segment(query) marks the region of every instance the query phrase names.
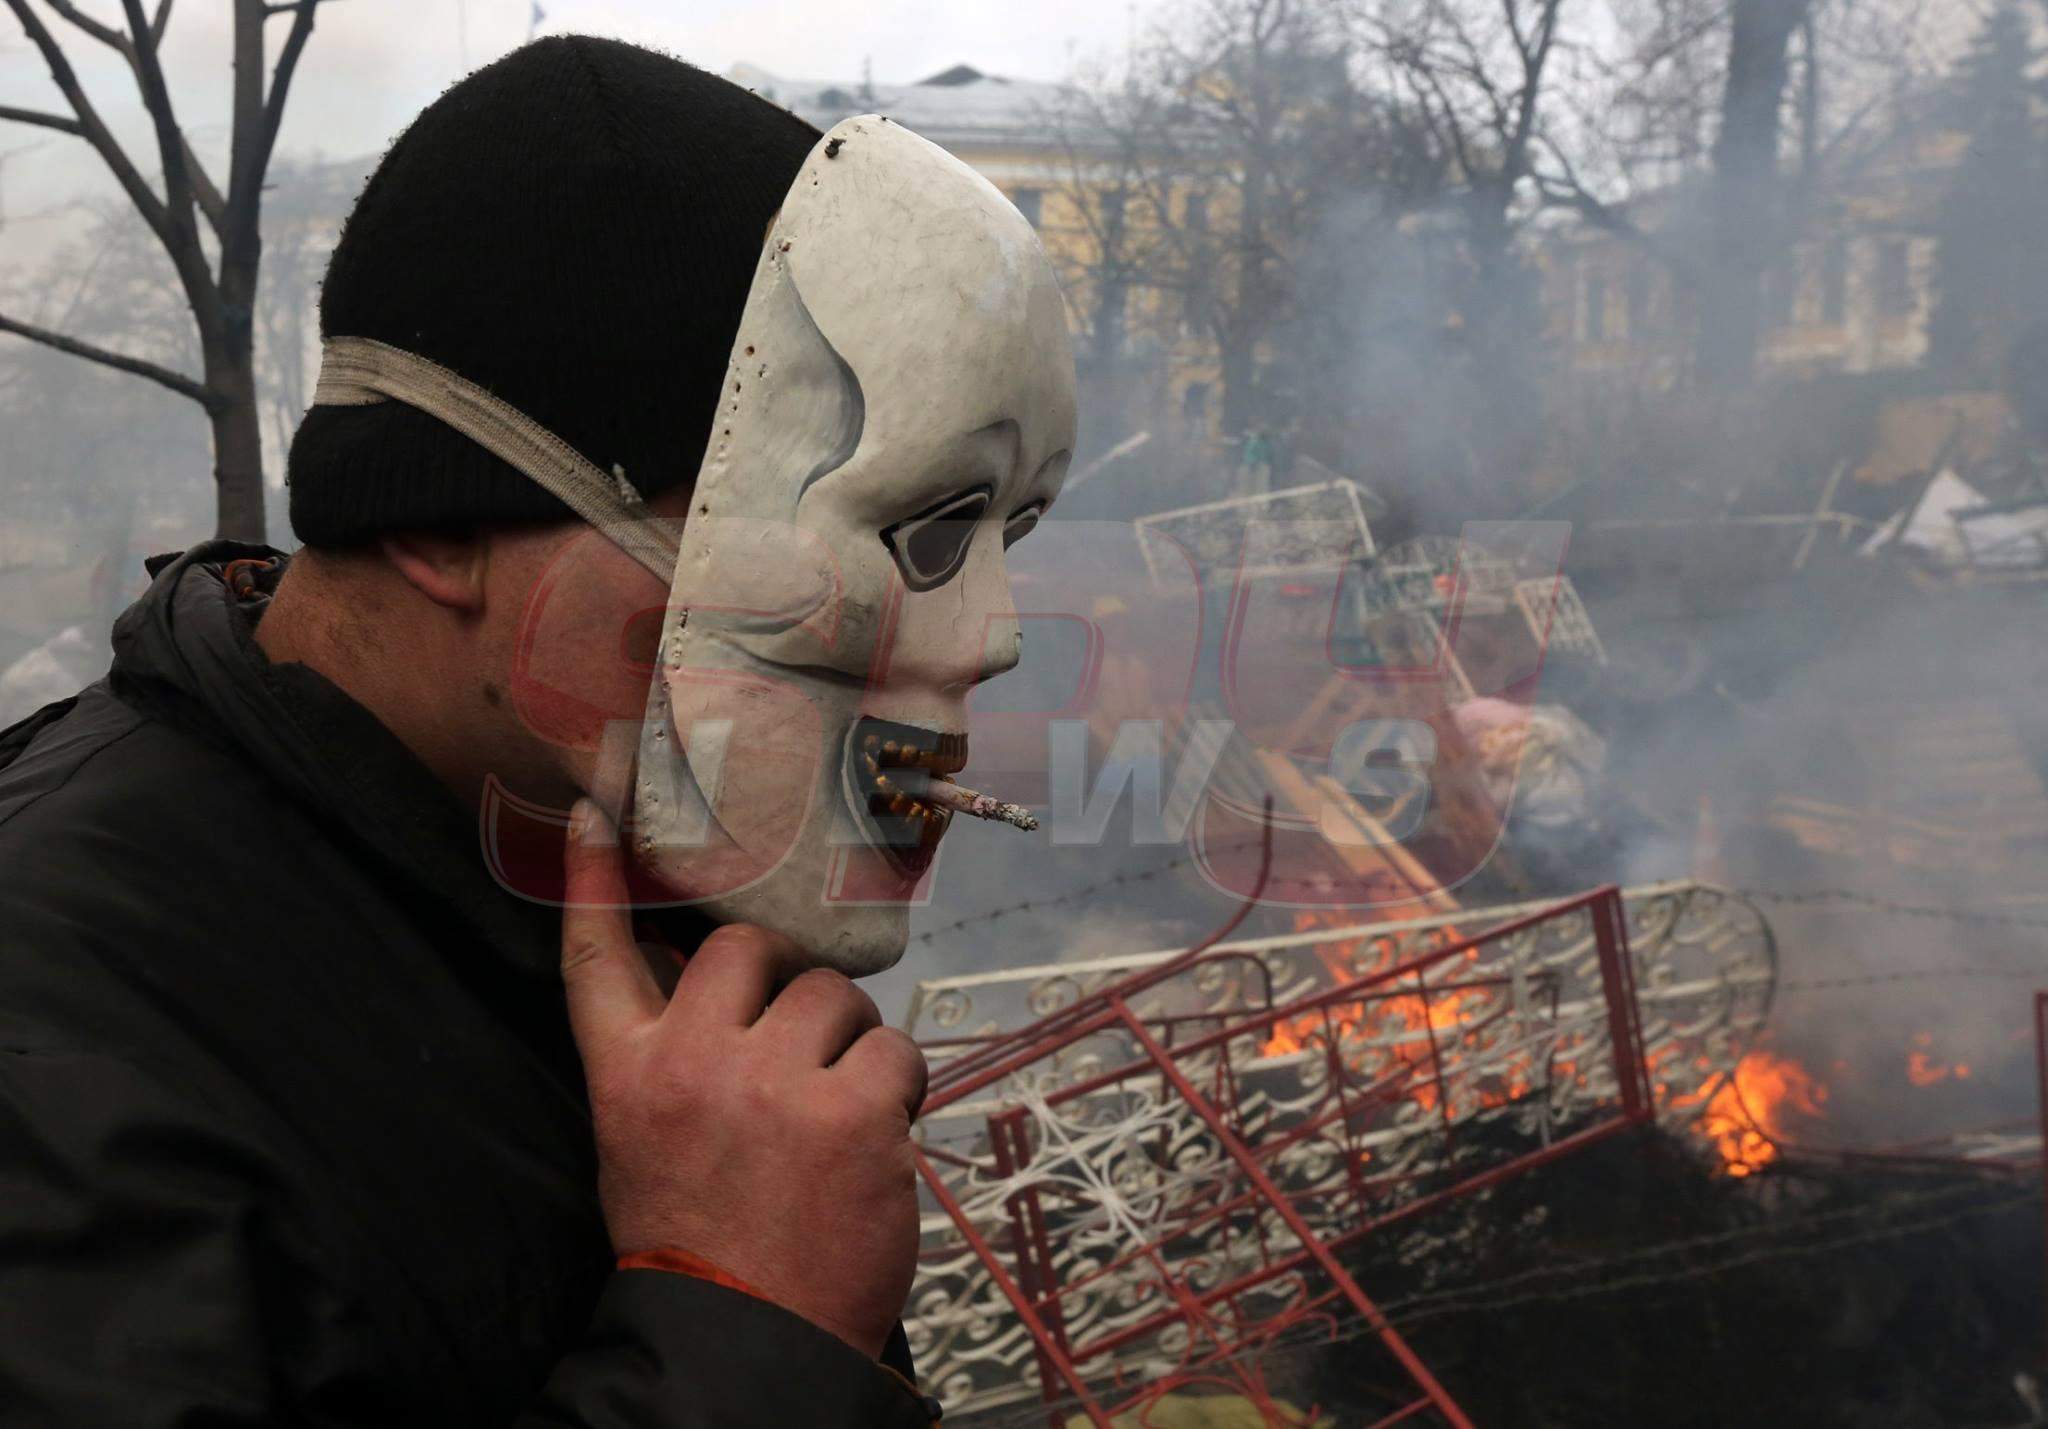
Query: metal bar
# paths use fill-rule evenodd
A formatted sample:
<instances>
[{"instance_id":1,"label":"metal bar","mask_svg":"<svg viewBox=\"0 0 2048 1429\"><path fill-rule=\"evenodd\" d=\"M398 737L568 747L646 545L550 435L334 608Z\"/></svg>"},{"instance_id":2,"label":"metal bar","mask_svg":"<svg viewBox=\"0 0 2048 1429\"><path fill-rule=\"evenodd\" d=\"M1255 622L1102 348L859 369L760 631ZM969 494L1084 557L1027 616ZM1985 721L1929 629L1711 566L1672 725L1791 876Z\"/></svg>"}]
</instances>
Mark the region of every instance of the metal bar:
<instances>
[{"instance_id":1,"label":"metal bar","mask_svg":"<svg viewBox=\"0 0 2048 1429\"><path fill-rule=\"evenodd\" d=\"M1034 1255L1035 1249L1027 1230L1020 1192L1006 1198L1005 1209L1009 1217L1014 1259L1020 1291L1035 1304L1045 1303L1041 1288L1041 1269ZM1009 1132L1016 1114L1007 1113L989 1117L988 1130L997 1176L1006 1180L1014 1175L1020 1164L1020 1157L1013 1149ZM1057 1400L1056 1372L1048 1356L1049 1342L1034 1338L1034 1354L1041 1382L1041 1397L1048 1403ZM1064 1349L1064 1335L1052 1342ZM1059 1429L1055 1419L1052 1429Z\"/></svg>"},{"instance_id":2,"label":"metal bar","mask_svg":"<svg viewBox=\"0 0 2048 1429\"><path fill-rule=\"evenodd\" d=\"M1632 965L1619 889L1611 885L1600 890L1601 899L1589 907L1598 954L1616 1075L1625 1116L1632 1122L1645 1119L1654 1113L1653 1091L1645 1064L1639 1009L1635 995Z\"/></svg>"},{"instance_id":3,"label":"metal bar","mask_svg":"<svg viewBox=\"0 0 2048 1429\"><path fill-rule=\"evenodd\" d=\"M921 1148L914 1147L918 1170L938 1204L955 1223L969 1247L987 1269L992 1279L1010 1302L1035 1340L1054 1361L1055 1368L1096 1429L1114 1429L1108 1418L1079 1377L1072 1362L1054 1346L1046 1326L1021 1292L1014 1279L1001 1266L998 1258L926 1158Z\"/></svg>"},{"instance_id":4,"label":"metal bar","mask_svg":"<svg viewBox=\"0 0 2048 1429\"><path fill-rule=\"evenodd\" d=\"M1062 1351L1070 1353L1057 1267L1050 1244L1038 1187L1032 1186L1024 1192L1024 1221L1037 1265L1041 1299L1046 1305L1046 1320ZM1018 1166L1029 1165L1031 1152L1025 1118L1020 1112L1010 1119L1008 1130L1012 1141L1013 1159Z\"/></svg>"},{"instance_id":5,"label":"metal bar","mask_svg":"<svg viewBox=\"0 0 2048 1429\"><path fill-rule=\"evenodd\" d=\"M1226 1011L1162 1014L1150 1019L1157 1025L1165 1026L1186 1023L1214 1023L1230 1017L1247 1015L1262 1008L1270 1010L1272 1006L1271 967L1254 955L1233 949L1212 949L1203 960L1205 966L1212 968L1233 961L1243 964L1243 970L1260 980L1263 985L1263 1003L1251 1004L1236 1012ZM918 1044L922 1049L979 1048L1006 1045L1018 1034L1011 1032L984 1033L946 1037L928 1037L919 1039Z\"/></svg>"},{"instance_id":6,"label":"metal bar","mask_svg":"<svg viewBox=\"0 0 2048 1429\"><path fill-rule=\"evenodd\" d=\"M1454 1429L1474 1429L1468 1418L1367 1296L1210 1105L1120 997L1113 994L1108 999L1133 1036L1173 1083L1177 1092L1267 1200L1323 1271L1342 1291L1439 1412L1449 1419Z\"/></svg>"},{"instance_id":7,"label":"metal bar","mask_svg":"<svg viewBox=\"0 0 2048 1429\"><path fill-rule=\"evenodd\" d=\"M1849 465L1848 459L1838 461L1826 481L1818 504L1813 514L1811 523L1803 536L1792 563L1792 569L1795 573L1803 569L1818 537L1822 522L1831 515L1830 507L1837 488Z\"/></svg>"},{"instance_id":8,"label":"metal bar","mask_svg":"<svg viewBox=\"0 0 2048 1429\"><path fill-rule=\"evenodd\" d=\"M1373 1422L1369 1429L1384 1429L1407 1420L1431 1406L1427 1398L1413 1402L1400 1410Z\"/></svg>"},{"instance_id":9,"label":"metal bar","mask_svg":"<svg viewBox=\"0 0 2048 1429\"><path fill-rule=\"evenodd\" d=\"M1415 967L1416 995L1421 1005L1422 1022L1427 1036L1432 1075L1437 1091L1439 1116L1442 1122L1447 1150L1456 1132L1449 1103L1450 1087L1444 1071L1440 1047L1431 1013L1424 964L1418 962Z\"/></svg>"},{"instance_id":10,"label":"metal bar","mask_svg":"<svg viewBox=\"0 0 2048 1429\"><path fill-rule=\"evenodd\" d=\"M1566 911L1595 897L1600 890L1596 887L1563 902L1546 898L1390 922L1384 920L1237 939L1212 948L1214 954L1253 954L1342 942L1363 937L1424 936L1458 922L1480 917L1522 918ZM1186 951L1176 947L925 980L918 984L907 1026L915 1025L917 1010L931 997L947 991L1013 984L1019 980L1051 973L1073 976L1151 968ZM1736 891L1688 878L1635 885L1623 891L1626 898L1648 901L1665 898L1686 898L1702 892L1737 899ZM1002 1040L1015 1034L1006 1033L974 1040ZM1482 931L1491 934L1509 926L1504 922ZM2038 899L2020 901L2032 906Z\"/></svg>"}]
</instances>

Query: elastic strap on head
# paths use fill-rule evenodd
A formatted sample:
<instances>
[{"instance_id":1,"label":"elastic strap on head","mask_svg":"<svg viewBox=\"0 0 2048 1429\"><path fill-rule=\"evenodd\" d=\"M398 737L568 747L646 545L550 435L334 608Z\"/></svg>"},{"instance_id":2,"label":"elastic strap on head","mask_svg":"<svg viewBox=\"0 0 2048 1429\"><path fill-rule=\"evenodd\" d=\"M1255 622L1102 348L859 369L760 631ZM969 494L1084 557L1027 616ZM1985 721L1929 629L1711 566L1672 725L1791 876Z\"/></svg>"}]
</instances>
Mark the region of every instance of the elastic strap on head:
<instances>
[{"instance_id":1,"label":"elastic strap on head","mask_svg":"<svg viewBox=\"0 0 2048 1429\"><path fill-rule=\"evenodd\" d=\"M561 439L506 402L433 361L369 338L335 337L323 343L322 363L313 405L358 406L393 400L424 412L479 445L537 483L667 584L673 575L679 543L647 508L622 471L607 475Z\"/></svg>"}]
</instances>

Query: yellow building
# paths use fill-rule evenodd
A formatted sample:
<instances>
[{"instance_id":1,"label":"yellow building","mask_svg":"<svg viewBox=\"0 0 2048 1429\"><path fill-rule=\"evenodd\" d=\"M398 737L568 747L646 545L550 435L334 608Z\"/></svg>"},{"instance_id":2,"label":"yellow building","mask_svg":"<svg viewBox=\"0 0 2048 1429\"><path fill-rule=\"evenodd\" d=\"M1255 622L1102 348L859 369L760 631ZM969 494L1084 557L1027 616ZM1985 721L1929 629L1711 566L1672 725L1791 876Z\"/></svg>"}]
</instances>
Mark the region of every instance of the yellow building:
<instances>
[{"instance_id":1,"label":"yellow building","mask_svg":"<svg viewBox=\"0 0 2048 1429\"><path fill-rule=\"evenodd\" d=\"M1062 280L1083 373L1100 398L1104 384L1137 382L1148 390L1124 394L1127 406L1150 407L1154 422L1173 417L1207 437L1215 420L1216 357L1186 289L1162 287L1158 276L1168 267L1146 250L1152 242L1149 202L1117 182L1108 165L1092 157L1108 145L1074 121L1073 93L1060 84L1000 77L962 64L909 84L793 79L744 63L730 69L726 77L784 106L821 129L859 112L881 113L947 149L1002 190L1039 232ZM1173 223L1202 231L1208 224L1207 195L1174 184L1167 195Z\"/></svg>"},{"instance_id":2,"label":"yellow building","mask_svg":"<svg viewBox=\"0 0 2048 1429\"><path fill-rule=\"evenodd\" d=\"M1762 274L1757 367L1760 375L1792 378L1898 370L1918 366L1928 354L1928 324L1934 307L1937 245L1929 224L1962 149L1961 136L1936 131L1888 146L1860 169L1854 183L1830 193L1789 246L1783 262ZM1582 224L1553 234L1539 252L1547 327L1578 375L1669 386L1685 374L1693 325L1687 295L1667 266L1636 240ZM1654 243L1674 241L1680 195L1663 192L1632 206L1627 215Z\"/></svg>"}]
</instances>

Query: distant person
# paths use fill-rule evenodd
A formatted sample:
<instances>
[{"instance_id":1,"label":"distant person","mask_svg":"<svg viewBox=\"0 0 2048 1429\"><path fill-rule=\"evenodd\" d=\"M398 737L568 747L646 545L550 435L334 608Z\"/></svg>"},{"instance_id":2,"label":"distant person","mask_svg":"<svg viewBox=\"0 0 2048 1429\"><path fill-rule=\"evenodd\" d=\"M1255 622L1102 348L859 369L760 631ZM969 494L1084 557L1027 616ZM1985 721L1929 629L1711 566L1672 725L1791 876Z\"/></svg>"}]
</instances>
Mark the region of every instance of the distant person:
<instances>
[{"instance_id":1,"label":"distant person","mask_svg":"<svg viewBox=\"0 0 2048 1429\"><path fill-rule=\"evenodd\" d=\"M1295 427L1291 423L1271 436L1271 453L1269 461L1272 488L1276 490L1285 489L1292 485L1295 462Z\"/></svg>"},{"instance_id":2,"label":"distant person","mask_svg":"<svg viewBox=\"0 0 2048 1429\"><path fill-rule=\"evenodd\" d=\"M1239 463L1241 486L1246 494L1263 494L1273 488L1273 443L1264 428L1253 427L1246 435L1241 449Z\"/></svg>"}]
</instances>

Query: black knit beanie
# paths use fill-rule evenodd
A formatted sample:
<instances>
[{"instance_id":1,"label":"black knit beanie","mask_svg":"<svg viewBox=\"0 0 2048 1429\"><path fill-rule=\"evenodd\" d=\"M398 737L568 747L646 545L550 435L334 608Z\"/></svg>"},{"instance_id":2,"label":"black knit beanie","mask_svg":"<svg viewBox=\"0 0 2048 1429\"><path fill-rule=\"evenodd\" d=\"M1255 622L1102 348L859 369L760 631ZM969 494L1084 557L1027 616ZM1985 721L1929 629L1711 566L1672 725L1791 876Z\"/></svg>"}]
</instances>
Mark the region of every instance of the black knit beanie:
<instances>
[{"instance_id":1,"label":"black knit beanie","mask_svg":"<svg viewBox=\"0 0 2048 1429\"><path fill-rule=\"evenodd\" d=\"M414 121L381 162L352 211L330 263L320 301L322 337L372 338L434 361L490 391L556 434L605 472L619 466L644 497L692 482L702 457L727 360L768 225L819 134L811 126L750 92L675 59L618 41L564 36L532 43L457 83ZM444 529L575 519L569 509L526 476L423 412L389 401L363 406L315 406L302 421L289 454L290 516L297 537L309 546L346 546L397 529Z\"/></svg>"}]
</instances>

